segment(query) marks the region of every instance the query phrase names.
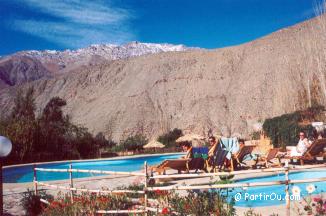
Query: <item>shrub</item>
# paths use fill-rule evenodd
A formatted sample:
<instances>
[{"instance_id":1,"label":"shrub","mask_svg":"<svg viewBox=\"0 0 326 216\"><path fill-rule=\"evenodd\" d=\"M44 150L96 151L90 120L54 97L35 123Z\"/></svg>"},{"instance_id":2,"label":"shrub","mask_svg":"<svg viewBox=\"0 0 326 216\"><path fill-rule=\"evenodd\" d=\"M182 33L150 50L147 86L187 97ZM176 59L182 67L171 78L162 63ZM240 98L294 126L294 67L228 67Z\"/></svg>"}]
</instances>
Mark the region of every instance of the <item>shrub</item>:
<instances>
[{"instance_id":1,"label":"shrub","mask_svg":"<svg viewBox=\"0 0 326 216\"><path fill-rule=\"evenodd\" d=\"M219 194L220 193L206 192L201 192L197 193L190 191L187 196L183 197L177 194L173 193L169 199L170 213L174 211L179 213L179 215L199 215L204 216L217 215L221 215L228 216L235 215L235 210L233 206L233 202L228 203L226 197Z\"/></svg>"},{"instance_id":2,"label":"shrub","mask_svg":"<svg viewBox=\"0 0 326 216\"><path fill-rule=\"evenodd\" d=\"M120 145L116 145L112 147L111 150L113 152L118 152L125 151L124 146Z\"/></svg>"},{"instance_id":3,"label":"shrub","mask_svg":"<svg viewBox=\"0 0 326 216\"><path fill-rule=\"evenodd\" d=\"M144 146L147 142L148 141L145 136L141 135L142 134L137 134L137 135L129 137L125 140L120 143L119 147L115 147L114 150L125 150L132 151L139 150L143 149L143 144Z\"/></svg>"},{"instance_id":4,"label":"shrub","mask_svg":"<svg viewBox=\"0 0 326 216\"><path fill-rule=\"evenodd\" d=\"M60 216L83 215L98 215L95 211L102 210L125 210L132 209L136 203L134 203L124 195L122 194L97 195L96 193L83 193L80 195L75 195L73 198L73 203L70 194L58 194L58 199L51 201L49 205L43 211L42 215L47 216L55 216L60 215Z\"/></svg>"},{"instance_id":5,"label":"shrub","mask_svg":"<svg viewBox=\"0 0 326 216\"><path fill-rule=\"evenodd\" d=\"M326 215L326 198L324 193L321 189L321 193L317 195L313 195L312 193L314 192L317 187L315 185L311 184L306 186L306 190L308 194L309 195L301 197L301 199L299 203L301 205L295 205L294 209L298 215L309 215L322 216Z\"/></svg>"},{"instance_id":6,"label":"shrub","mask_svg":"<svg viewBox=\"0 0 326 216\"><path fill-rule=\"evenodd\" d=\"M28 209L33 209L33 214L28 215L36 215L40 214L46 216L54 216L59 215L63 216L78 215L97 215L95 211L102 210L129 210L138 208L144 205L143 195L138 194L134 194L128 197L124 194L118 194L100 195L96 193L83 193L79 195L74 195L73 200L69 193L64 194L60 192L55 200L51 198L43 196L35 197L32 192L29 192L25 207ZM201 215L205 216L214 215L223 215L227 216L231 215L235 215L234 202L227 202L227 197L222 195L218 192L196 192L190 191L185 195L180 195L174 191L155 190L148 193L149 198L158 200L157 205L153 206L163 210L158 214L149 213L149 215ZM119 188L117 189L138 190L143 190L144 185L131 185L131 186ZM50 204L43 207L39 199L40 197L49 200ZM132 198L139 198L138 201L130 199ZM121 215L128 215L126 214L118 214Z\"/></svg>"},{"instance_id":7,"label":"shrub","mask_svg":"<svg viewBox=\"0 0 326 216\"><path fill-rule=\"evenodd\" d=\"M299 124L306 121L310 122L319 119L320 113L324 110L324 106L315 106L302 111L298 111L288 114L286 114L265 120L263 127L264 132L271 138L274 147L281 147L285 148L285 146L289 145L293 145L297 143L298 139L298 133L301 131L305 131L306 134L312 134L313 129L314 128L310 125Z\"/></svg>"},{"instance_id":8,"label":"shrub","mask_svg":"<svg viewBox=\"0 0 326 216\"><path fill-rule=\"evenodd\" d=\"M106 138L102 132L99 132L95 137L95 141L96 141L100 148L109 149L116 145L116 144L113 140L109 139L106 139Z\"/></svg>"},{"instance_id":9,"label":"shrub","mask_svg":"<svg viewBox=\"0 0 326 216\"><path fill-rule=\"evenodd\" d=\"M41 197L42 199L49 200L53 199L53 196L52 196L48 194L43 190L38 191L38 195L34 195L36 194L32 191L28 189L23 195L22 201L21 201L24 208L26 212L26 215L33 216L39 215L45 207L44 204L40 201Z\"/></svg>"},{"instance_id":10,"label":"shrub","mask_svg":"<svg viewBox=\"0 0 326 216\"><path fill-rule=\"evenodd\" d=\"M157 140L162 143L167 147L175 147L176 145L175 141L180 137L183 136L183 133L181 129L179 129L175 128L167 133L160 136L159 136Z\"/></svg>"}]
</instances>

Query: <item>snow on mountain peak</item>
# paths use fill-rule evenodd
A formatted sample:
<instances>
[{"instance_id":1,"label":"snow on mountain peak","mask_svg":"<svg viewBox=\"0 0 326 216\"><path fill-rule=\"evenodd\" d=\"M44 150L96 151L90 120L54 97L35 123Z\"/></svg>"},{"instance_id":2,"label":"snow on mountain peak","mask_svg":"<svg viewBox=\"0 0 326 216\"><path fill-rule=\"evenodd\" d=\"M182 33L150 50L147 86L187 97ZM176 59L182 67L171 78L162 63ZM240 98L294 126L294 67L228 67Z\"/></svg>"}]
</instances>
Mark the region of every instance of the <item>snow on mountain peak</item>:
<instances>
[{"instance_id":1,"label":"snow on mountain peak","mask_svg":"<svg viewBox=\"0 0 326 216\"><path fill-rule=\"evenodd\" d=\"M138 56L163 52L169 52L184 51L199 48L188 47L181 45L164 44L146 43L141 43L137 41L133 41L126 44L121 45L109 44L94 44L87 47L74 50L69 50L69 49L62 51L51 50L37 51L36 50L26 51L19 52L19 54L25 55L36 58L43 62L55 59L62 61L69 60L67 61L76 60L82 58L96 56L100 56L108 60L124 59L129 57Z\"/></svg>"},{"instance_id":2,"label":"snow on mountain peak","mask_svg":"<svg viewBox=\"0 0 326 216\"><path fill-rule=\"evenodd\" d=\"M200 48L187 47L183 45L162 44L148 43L142 43L137 41L133 41L126 44L121 45L109 44L93 44L87 47L74 50L67 49L63 51L51 50L35 51L37 50L22 51L15 54L12 56L19 56L28 57L41 62L44 67L49 71L53 73L69 72L70 70L83 66L100 64L104 61L110 61L120 59L126 59L132 57L158 53L165 52L175 52L191 50Z\"/></svg>"}]
</instances>

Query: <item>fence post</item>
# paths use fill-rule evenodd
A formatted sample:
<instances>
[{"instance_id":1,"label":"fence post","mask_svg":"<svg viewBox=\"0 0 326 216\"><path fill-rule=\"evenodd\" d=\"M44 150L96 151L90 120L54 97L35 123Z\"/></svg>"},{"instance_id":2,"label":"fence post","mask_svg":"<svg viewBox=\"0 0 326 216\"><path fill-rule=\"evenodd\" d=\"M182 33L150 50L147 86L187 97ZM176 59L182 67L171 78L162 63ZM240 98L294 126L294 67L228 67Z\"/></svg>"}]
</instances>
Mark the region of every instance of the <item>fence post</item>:
<instances>
[{"instance_id":1,"label":"fence post","mask_svg":"<svg viewBox=\"0 0 326 216\"><path fill-rule=\"evenodd\" d=\"M286 170L285 171L285 185L286 201L286 216L290 216L290 202L289 187L289 182L288 184L289 178L289 168L287 162L285 165Z\"/></svg>"},{"instance_id":2,"label":"fence post","mask_svg":"<svg viewBox=\"0 0 326 216\"><path fill-rule=\"evenodd\" d=\"M37 174L36 169L36 165L34 162L33 167L33 171L34 175L33 178L34 186L34 190L36 197L38 195L37 182Z\"/></svg>"},{"instance_id":3,"label":"fence post","mask_svg":"<svg viewBox=\"0 0 326 216\"><path fill-rule=\"evenodd\" d=\"M72 168L72 164L70 161L69 170L70 168L69 172L70 184L70 189L74 187L73 184L73 177ZM71 189L70 191L71 199L72 204L73 203L73 199L74 193Z\"/></svg>"},{"instance_id":4,"label":"fence post","mask_svg":"<svg viewBox=\"0 0 326 216\"><path fill-rule=\"evenodd\" d=\"M145 216L147 216L147 212L148 202L147 204L148 200L147 201L148 197L147 192L148 174L147 165L147 161L144 162L145 176L144 191L144 204L145 212Z\"/></svg>"}]
</instances>

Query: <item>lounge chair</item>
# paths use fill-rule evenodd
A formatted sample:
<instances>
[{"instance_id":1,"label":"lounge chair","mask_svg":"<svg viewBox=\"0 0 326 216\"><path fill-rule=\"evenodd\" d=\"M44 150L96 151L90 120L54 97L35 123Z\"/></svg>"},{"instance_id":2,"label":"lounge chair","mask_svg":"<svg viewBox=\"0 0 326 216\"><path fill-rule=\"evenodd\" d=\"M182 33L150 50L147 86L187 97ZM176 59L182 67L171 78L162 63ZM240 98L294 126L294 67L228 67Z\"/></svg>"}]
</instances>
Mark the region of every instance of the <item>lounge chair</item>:
<instances>
[{"instance_id":1,"label":"lounge chair","mask_svg":"<svg viewBox=\"0 0 326 216\"><path fill-rule=\"evenodd\" d=\"M189 171L188 169L188 165L187 165L190 159L174 159L172 160L166 160L164 161L160 164L156 166L151 167L151 173L156 172L159 174L165 174L167 169L173 169L178 171L178 173L181 173L181 171Z\"/></svg>"},{"instance_id":2,"label":"lounge chair","mask_svg":"<svg viewBox=\"0 0 326 216\"><path fill-rule=\"evenodd\" d=\"M228 151L222 148L220 144L219 143L215 150L214 154L212 158L208 158L206 161L206 166L212 168L208 171L212 171L217 172L221 170L224 166L224 163L228 153L229 153Z\"/></svg>"},{"instance_id":3,"label":"lounge chair","mask_svg":"<svg viewBox=\"0 0 326 216\"><path fill-rule=\"evenodd\" d=\"M177 170L179 174L182 171L188 172L191 170L195 170L196 172L199 170L203 170L204 168L205 161L202 157L197 154L196 157L189 159L176 159L166 160L164 161L160 164L156 166L151 167L151 171L152 173L156 171L157 173L161 174L165 174L166 172L166 170L170 169Z\"/></svg>"},{"instance_id":4,"label":"lounge chair","mask_svg":"<svg viewBox=\"0 0 326 216\"><path fill-rule=\"evenodd\" d=\"M205 161L208 157L208 147L193 147L192 151L193 151L194 158L203 158Z\"/></svg>"},{"instance_id":5,"label":"lounge chair","mask_svg":"<svg viewBox=\"0 0 326 216\"><path fill-rule=\"evenodd\" d=\"M324 149L326 146L326 139L318 139L314 141L307 150L302 156L286 156L283 158L288 159L294 159L299 160L301 165L304 165L304 162L307 161L314 161L316 157L317 156L324 151Z\"/></svg>"},{"instance_id":6,"label":"lounge chair","mask_svg":"<svg viewBox=\"0 0 326 216\"><path fill-rule=\"evenodd\" d=\"M279 159L276 157L280 149L281 148L272 148L274 149L270 149L268 153L265 156L257 155L256 164L255 163L254 167L265 167L267 168L271 166L280 166ZM275 164L272 160L277 158L278 162L276 163Z\"/></svg>"},{"instance_id":7,"label":"lounge chair","mask_svg":"<svg viewBox=\"0 0 326 216\"><path fill-rule=\"evenodd\" d=\"M242 163L244 158L246 155L251 154L255 146L245 146L240 149L240 150L241 151L236 154L234 154L232 155L231 164L231 169L233 172L235 167L237 168L245 166L246 165ZM235 166L234 167L234 162L236 162Z\"/></svg>"}]
</instances>

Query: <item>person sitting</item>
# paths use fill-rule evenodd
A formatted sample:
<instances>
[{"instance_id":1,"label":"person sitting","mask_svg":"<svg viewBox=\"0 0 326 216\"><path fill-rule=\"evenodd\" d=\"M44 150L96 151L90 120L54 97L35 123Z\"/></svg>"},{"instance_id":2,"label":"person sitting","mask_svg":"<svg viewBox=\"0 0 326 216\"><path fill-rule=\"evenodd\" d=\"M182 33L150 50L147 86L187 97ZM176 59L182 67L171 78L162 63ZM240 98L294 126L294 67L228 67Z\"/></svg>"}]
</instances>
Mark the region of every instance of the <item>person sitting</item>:
<instances>
[{"instance_id":1,"label":"person sitting","mask_svg":"<svg viewBox=\"0 0 326 216\"><path fill-rule=\"evenodd\" d=\"M292 157L298 156L302 156L307 150L310 145L311 145L308 140L305 136L305 134L302 130L299 134L299 140L297 146L287 147L287 154L285 155Z\"/></svg>"},{"instance_id":2,"label":"person sitting","mask_svg":"<svg viewBox=\"0 0 326 216\"><path fill-rule=\"evenodd\" d=\"M216 140L217 139L213 136L212 136L210 137L209 138L209 145L208 158L209 158L213 157L217 147L218 143Z\"/></svg>"},{"instance_id":3,"label":"person sitting","mask_svg":"<svg viewBox=\"0 0 326 216\"><path fill-rule=\"evenodd\" d=\"M209 148L207 162L206 167L207 165L206 170L210 172L211 171L212 171L214 164L214 156L217 149L217 147L219 143L217 142L215 137L214 136L210 136L209 139Z\"/></svg>"},{"instance_id":4,"label":"person sitting","mask_svg":"<svg viewBox=\"0 0 326 216\"><path fill-rule=\"evenodd\" d=\"M192 148L192 143L188 141L182 143L182 147L186 154L183 158L188 160L186 164L187 168L186 174L187 173L189 173L189 170L195 170L196 173L199 170L205 170L205 165L204 167L205 162L203 158L202 157L196 158L194 157L193 146Z\"/></svg>"},{"instance_id":5,"label":"person sitting","mask_svg":"<svg viewBox=\"0 0 326 216\"><path fill-rule=\"evenodd\" d=\"M234 152L234 156L237 157L241 151L241 150L245 145L245 141L242 139L240 139L238 140L239 144L238 148L236 152L235 154Z\"/></svg>"},{"instance_id":6,"label":"person sitting","mask_svg":"<svg viewBox=\"0 0 326 216\"><path fill-rule=\"evenodd\" d=\"M186 153L186 155L181 158L188 159L192 159L194 157L192 149L192 144L188 141L186 141L181 144L182 146L183 151L187 152Z\"/></svg>"}]
</instances>

